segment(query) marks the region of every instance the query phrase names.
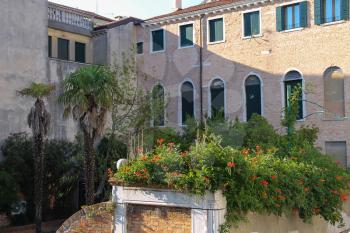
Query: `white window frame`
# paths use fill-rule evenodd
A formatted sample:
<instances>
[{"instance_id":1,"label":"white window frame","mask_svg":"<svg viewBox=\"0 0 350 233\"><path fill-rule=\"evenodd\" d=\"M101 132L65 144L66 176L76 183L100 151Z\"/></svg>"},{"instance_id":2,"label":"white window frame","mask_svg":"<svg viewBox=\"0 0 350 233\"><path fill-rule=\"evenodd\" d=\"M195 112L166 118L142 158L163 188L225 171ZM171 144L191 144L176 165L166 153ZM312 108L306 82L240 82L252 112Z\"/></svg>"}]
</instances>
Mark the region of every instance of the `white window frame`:
<instances>
[{"instance_id":1,"label":"white window frame","mask_svg":"<svg viewBox=\"0 0 350 233\"><path fill-rule=\"evenodd\" d=\"M193 81L189 78L185 78L180 84L178 90L178 125L181 127L187 126L182 122L182 94L181 90L182 86L185 82L190 82L193 86L193 96L194 114L194 119L197 119L196 108L196 98L197 100L196 91L196 87Z\"/></svg>"},{"instance_id":2,"label":"white window frame","mask_svg":"<svg viewBox=\"0 0 350 233\"><path fill-rule=\"evenodd\" d=\"M285 78L287 74L291 71L296 71L300 73L302 82L302 97L303 101L302 102L303 114L303 118L296 121L299 122L303 122L307 119L304 118L307 116L306 107L306 105L304 100L306 100L305 89L305 81L303 73L298 69L296 68L291 68L287 70L282 77L280 82L281 88L281 96L282 110L285 109ZM284 120L285 113L284 115L284 111L281 111L281 116Z\"/></svg>"},{"instance_id":3,"label":"white window frame","mask_svg":"<svg viewBox=\"0 0 350 233\"><path fill-rule=\"evenodd\" d=\"M179 24L178 25L178 49L190 48L194 47L196 43L195 38L195 25L194 21L189 21L191 22L186 22ZM181 29L180 31L181 26L185 26L183 25L192 25L193 29L193 44L189 46L181 46Z\"/></svg>"},{"instance_id":4,"label":"white window frame","mask_svg":"<svg viewBox=\"0 0 350 233\"><path fill-rule=\"evenodd\" d=\"M210 45L214 44L225 43L226 39L226 31L225 22L225 18L222 14L222 16L218 16L212 17L207 18L207 44ZM223 40L220 41L210 42L210 28L209 23L211 20L215 20L216 19L222 19L223 21Z\"/></svg>"},{"instance_id":5,"label":"white window frame","mask_svg":"<svg viewBox=\"0 0 350 233\"><path fill-rule=\"evenodd\" d=\"M163 28L158 28L150 30L150 53L152 54L164 52L166 51L166 36L165 29ZM158 30L163 30L163 42L164 46L163 50L155 51L153 51L153 39L152 32L156 31L160 31Z\"/></svg>"},{"instance_id":6,"label":"white window frame","mask_svg":"<svg viewBox=\"0 0 350 233\"><path fill-rule=\"evenodd\" d=\"M227 117L227 97L226 93L227 93L226 89L227 89L226 81L220 77L218 76L216 76L210 80L208 88L208 116L211 117L212 117L212 108L211 91L211 86L213 82L213 81L218 80L222 81L224 85L224 114L225 120Z\"/></svg>"},{"instance_id":7,"label":"white window frame","mask_svg":"<svg viewBox=\"0 0 350 233\"><path fill-rule=\"evenodd\" d=\"M245 76L243 80L242 91L243 94L242 99L243 100L242 103L244 107L243 110L243 118L242 118L245 123L247 120L247 114L246 97L246 87L245 82L246 84L246 79L251 76L255 76L259 79L260 83L260 92L261 96L260 100L261 108L261 116L264 116L264 100L263 85L264 87L263 81L260 75L254 72L250 72L249 74Z\"/></svg>"},{"instance_id":8,"label":"white window frame","mask_svg":"<svg viewBox=\"0 0 350 233\"><path fill-rule=\"evenodd\" d=\"M242 31L241 38L244 39L250 39L254 38L261 37L263 36L262 29L262 12L261 7L258 8L250 9L242 12L241 15L241 19L242 23L241 25ZM244 36L245 33L244 28L244 15L248 13L256 12L258 11L259 13L259 19L260 23L259 27L260 33L258 35Z\"/></svg>"}]
</instances>

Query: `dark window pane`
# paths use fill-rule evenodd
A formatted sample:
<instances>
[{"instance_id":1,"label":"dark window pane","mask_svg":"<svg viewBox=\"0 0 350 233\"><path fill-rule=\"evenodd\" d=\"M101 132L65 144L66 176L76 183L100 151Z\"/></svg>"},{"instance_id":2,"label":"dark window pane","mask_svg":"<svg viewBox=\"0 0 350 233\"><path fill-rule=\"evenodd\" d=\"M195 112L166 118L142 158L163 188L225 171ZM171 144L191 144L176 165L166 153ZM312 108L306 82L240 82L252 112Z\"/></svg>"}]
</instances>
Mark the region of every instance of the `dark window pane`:
<instances>
[{"instance_id":1,"label":"dark window pane","mask_svg":"<svg viewBox=\"0 0 350 233\"><path fill-rule=\"evenodd\" d=\"M211 116L215 118L224 118L225 116L225 107L224 103L225 99L224 92L224 83L222 80L218 79L217 79L213 81L210 87L211 101Z\"/></svg>"},{"instance_id":2,"label":"dark window pane","mask_svg":"<svg viewBox=\"0 0 350 233\"><path fill-rule=\"evenodd\" d=\"M254 11L256 12L252 12L246 13L244 15L244 35L245 37L255 35L259 35L260 33L260 12L258 11Z\"/></svg>"},{"instance_id":3,"label":"dark window pane","mask_svg":"<svg viewBox=\"0 0 350 233\"><path fill-rule=\"evenodd\" d=\"M165 99L164 92L164 88L160 85L156 85L153 89L152 93L153 103L152 101L153 118L154 126L164 126L165 122L165 104L164 97Z\"/></svg>"},{"instance_id":4,"label":"dark window pane","mask_svg":"<svg viewBox=\"0 0 350 233\"><path fill-rule=\"evenodd\" d=\"M153 52L160 51L164 50L164 31L163 29L159 29L161 30L152 31L152 44Z\"/></svg>"},{"instance_id":5,"label":"dark window pane","mask_svg":"<svg viewBox=\"0 0 350 233\"><path fill-rule=\"evenodd\" d=\"M296 89L297 91L297 88L302 88L302 78L299 72L295 71L291 71L286 74L284 82L285 88L285 107L287 108L290 106L291 102L290 103L293 94ZM300 93L300 95L298 99L298 113L297 118L298 120L303 119L303 106L302 93Z\"/></svg>"},{"instance_id":6,"label":"dark window pane","mask_svg":"<svg viewBox=\"0 0 350 233\"><path fill-rule=\"evenodd\" d=\"M259 78L253 75L252 75L247 78L245 82L246 100L246 106L247 120L249 120L254 113L257 114L261 115L261 87Z\"/></svg>"},{"instance_id":7,"label":"dark window pane","mask_svg":"<svg viewBox=\"0 0 350 233\"><path fill-rule=\"evenodd\" d=\"M137 45L137 54L143 54L143 42L138 42Z\"/></svg>"},{"instance_id":8,"label":"dark window pane","mask_svg":"<svg viewBox=\"0 0 350 233\"><path fill-rule=\"evenodd\" d=\"M223 19L221 18L217 19L215 19L209 20L209 41L212 42L222 41L224 39L223 24Z\"/></svg>"},{"instance_id":9,"label":"dark window pane","mask_svg":"<svg viewBox=\"0 0 350 233\"><path fill-rule=\"evenodd\" d=\"M192 83L188 82L184 82L182 85L181 90L182 112L182 124L185 124L187 119L195 117L194 116L194 89Z\"/></svg>"},{"instance_id":10,"label":"dark window pane","mask_svg":"<svg viewBox=\"0 0 350 233\"><path fill-rule=\"evenodd\" d=\"M52 57L52 37L50 36L48 36L48 56L51 57Z\"/></svg>"},{"instance_id":11,"label":"dark window pane","mask_svg":"<svg viewBox=\"0 0 350 233\"><path fill-rule=\"evenodd\" d=\"M184 25L180 26L180 46L183 47L192 46L193 44L193 24L186 24L188 25Z\"/></svg>"},{"instance_id":12,"label":"dark window pane","mask_svg":"<svg viewBox=\"0 0 350 233\"><path fill-rule=\"evenodd\" d=\"M75 60L76 62L85 63L86 61L86 45L83 43L76 42L75 45Z\"/></svg>"},{"instance_id":13,"label":"dark window pane","mask_svg":"<svg viewBox=\"0 0 350 233\"><path fill-rule=\"evenodd\" d=\"M67 60L69 60L69 40L58 38L58 59Z\"/></svg>"}]
</instances>

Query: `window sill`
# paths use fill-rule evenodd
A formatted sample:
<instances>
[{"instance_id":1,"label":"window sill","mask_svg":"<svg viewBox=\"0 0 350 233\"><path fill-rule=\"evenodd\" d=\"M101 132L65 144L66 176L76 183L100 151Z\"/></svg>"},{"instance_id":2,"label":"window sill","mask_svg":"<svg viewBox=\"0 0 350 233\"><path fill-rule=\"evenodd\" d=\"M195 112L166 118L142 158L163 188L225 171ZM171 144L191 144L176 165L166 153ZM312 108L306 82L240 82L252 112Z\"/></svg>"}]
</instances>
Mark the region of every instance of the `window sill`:
<instances>
[{"instance_id":1,"label":"window sill","mask_svg":"<svg viewBox=\"0 0 350 233\"><path fill-rule=\"evenodd\" d=\"M306 29L303 27L298 27L300 28L296 28L285 30L279 32L283 33L287 33L291 32L300 31Z\"/></svg>"},{"instance_id":2,"label":"window sill","mask_svg":"<svg viewBox=\"0 0 350 233\"><path fill-rule=\"evenodd\" d=\"M196 47L193 45L195 44L188 46L179 46L178 49L183 49Z\"/></svg>"},{"instance_id":3,"label":"window sill","mask_svg":"<svg viewBox=\"0 0 350 233\"><path fill-rule=\"evenodd\" d=\"M345 20L337 20L339 21L335 21L321 24L322 25L319 25L324 27L338 24L345 23Z\"/></svg>"},{"instance_id":4,"label":"window sill","mask_svg":"<svg viewBox=\"0 0 350 233\"><path fill-rule=\"evenodd\" d=\"M208 45L212 45L217 44L224 43L227 41L223 40L222 41L208 42L207 43Z\"/></svg>"},{"instance_id":5,"label":"window sill","mask_svg":"<svg viewBox=\"0 0 350 233\"><path fill-rule=\"evenodd\" d=\"M165 52L165 50L161 50L159 51L152 51L149 53L153 54L156 54Z\"/></svg>"},{"instance_id":6,"label":"window sill","mask_svg":"<svg viewBox=\"0 0 350 233\"><path fill-rule=\"evenodd\" d=\"M256 38L263 37L263 34L257 34L259 35L247 36L243 36L242 39L245 40L252 39Z\"/></svg>"}]
</instances>

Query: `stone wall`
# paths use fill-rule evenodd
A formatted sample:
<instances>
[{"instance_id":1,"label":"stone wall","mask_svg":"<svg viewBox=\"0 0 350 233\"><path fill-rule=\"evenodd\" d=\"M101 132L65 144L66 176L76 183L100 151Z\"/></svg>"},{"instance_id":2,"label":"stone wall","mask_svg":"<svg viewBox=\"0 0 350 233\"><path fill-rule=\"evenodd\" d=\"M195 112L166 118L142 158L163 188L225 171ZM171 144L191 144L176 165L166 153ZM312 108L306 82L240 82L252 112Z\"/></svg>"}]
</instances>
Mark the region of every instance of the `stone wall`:
<instances>
[{"instance_id":1,"label":"stone wall","mask_svg":"<svg viewBox=\"0 0 350 233\"><path fill-rule=\"evenodd\" d=\"M57 233L113 233L113 205L110 203L100 203L95 205L84 208L73 215L67 220L63 224L56 232Z\"/></svg>"},{"instance_id":2,"label":"stone wall","mask_svg":"<svg viewBox=\"0 0 350 233\"><path fill-rule=\"evenodd\" d=\"M127 212L127 233L187 233L191 233L191 209L168 207L155 206L137 205L128 205Z\"/></svg>"}]
</instances>

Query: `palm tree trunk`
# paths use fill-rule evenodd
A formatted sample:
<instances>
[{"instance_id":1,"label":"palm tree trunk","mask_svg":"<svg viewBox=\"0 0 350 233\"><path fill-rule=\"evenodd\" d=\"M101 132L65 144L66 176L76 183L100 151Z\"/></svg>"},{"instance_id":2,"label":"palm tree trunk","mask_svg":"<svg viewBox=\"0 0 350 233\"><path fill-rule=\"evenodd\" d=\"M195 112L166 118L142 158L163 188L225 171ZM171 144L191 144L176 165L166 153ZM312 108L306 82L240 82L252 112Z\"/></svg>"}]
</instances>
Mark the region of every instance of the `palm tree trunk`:
<instances>
[{"instance_id":1,"label":"palm tree trunk","mask_svg":"<svg viewBox=\"0 0 350 233\"><path fill-rule=\"evenodd\" d=\"M85 158L84 163L85 179L85 183L86 195L85 193L86 201L86 205L90 205L94 204L95 196L94 197L95 176L95 155L93 145L94 141L92 137L87 133L85 131L84 136L84 146Z\"/></svg>"},{"instance_id":2,"label":"palm tree trunk","mask_svg":"<svg viewBox=\"0 0 350 233\"><path fill-rule=\"evenodd\" d=\"M42 210L43 188L43 170L44 164L43 143L43 138L41 134L34 136L34 144L35 148L34 161L35 174L34 179L34 189L35 215L36 233L41 233L42 214Z\"/></svg>"}]
</instances>

